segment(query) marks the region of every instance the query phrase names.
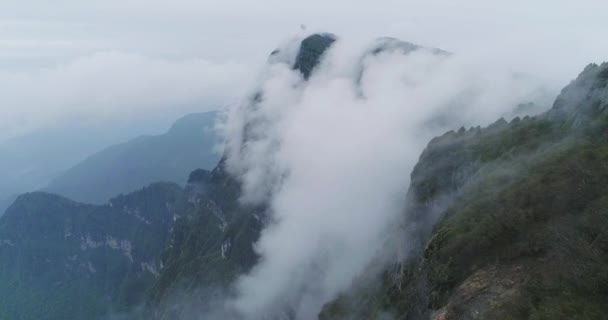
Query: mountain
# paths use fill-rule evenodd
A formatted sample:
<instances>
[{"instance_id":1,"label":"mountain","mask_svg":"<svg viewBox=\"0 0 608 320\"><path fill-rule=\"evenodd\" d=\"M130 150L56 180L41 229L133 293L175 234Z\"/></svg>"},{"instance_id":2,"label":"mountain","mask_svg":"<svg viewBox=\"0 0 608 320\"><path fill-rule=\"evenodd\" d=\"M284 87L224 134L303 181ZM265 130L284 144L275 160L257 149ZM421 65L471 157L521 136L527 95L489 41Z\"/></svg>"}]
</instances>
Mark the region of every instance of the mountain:
<instances>
[{"instance_id":1,"label":"mountain","mask_svg":"<svg viewBox=\"0 0 608 320\"><path fill-rule=\"evenodd\" d=\"M117 194L130 192L157 181L163 181L179 183L186 181L190 172L197 168L212 169L217 163L220 157L213 150L220 141L213 129L216 117L216 112L207 112L188 115L176 121L166 134L154 136L143 136L119 145L112 146L94 154L51 181L46 191L59 194L78 201L88 203L103 203Z\"/></svg>"},{"instance_id":2,"label":"mountain","mask_svg":"<svg viewBox=\"0 0 608 320\"><path fill-rule=\"evenodd\" d=\"M202 169L195 170L191 178L196 184L190 183L186 190L171 182L153 183L159 181L187 182L188 174L196 167L215 167L219 158L213 151L218 139L209 129L215 124L216 113L189 114L178 120L165 135L140 137L124 144L111 147L90 157L55 180L48 191L60 191L64 196L43 192L35 192L19 196L0 219L0 283L4 284L0 290L0 319L80 319L135 318L146 301L146 295L155 283L162 267L161 256L164 250L170 246L176 219L192 210L193 204L188 198L203 191L211 173ZM96 201L106 203L102 205L83 204ZM76 201L66 198L66 194L84 201ZM151 186L140 189L151 181ZM114 195L131 192L126 195Z\"/></svg>"},{"instance_id":3,"label":"mountain","mask_svg":"<svg viewBox=\"0 0 608 320\"><path fill-rule=\"evenodd\" d=\"M405 259L382 272L380 277L363 277L348 291L324 308L319 319L435 319L602 319L606 312L607 293L603 288L607 282L608 242L604 231L608 226L605 195L608 184L608 141L604 133L608 130L608 64L590 66L558 96L552 109L538 116L500 120L485 128L476 127L449 132L431 141L413 171L402 222L397 226L405 246L414 247ZM163 257L163 269L147 303L158 319L190 319L225 295L230 296L231 284L241 274L251 269L258 259L252 247L268 219L265 206L250 207L239 202L241 184L225 170L225 159L213 171L205 191L192 198L194 210L176 222L173 244ZM246 125L243 141L247 141L254 129ZM297 54L317 62L320 56ZM253 106L264 94L259 92L252 99Z\"/></svg>"},{"instance_id":4,"label":"mountain","mask_svg":"<svg viewBox=\"0 0 608 320\"><path fill-rule=\"evenodd\" d=\"M608 140L605 134L608 129L608 64L587 66L580 76L561 92L550 111L535 117L516 118L510 122L501 119L489 127L449 132L431 141L413 172L408 196L410 205L404 217L406 225L423 225L408 237L409 243L418 243L416 254L384 273L374 289L355 287L325 309L322 319L384 319L388 311L396 319L416 319L429 318L435 320L468 319L604 319L607 311L608 292L604 289L608 283L608 240L605 231L608 227L607 195L608 187Z\"/></svg>"},{"instance_id":5,"label":"mountain","mask_svg":"<svg viewBox=\"0 0 608 320\"><path fill-rule=\"evenodd\" d=\"M0 319L99 319L111 312L118 314L129 311L141 304L146 291L155 281L161 268L160 256L162 251L168 244L169 236L177 213L185 210L179 206L185 203L183 190L178 185L167 183L157 183L128 195L116 197L103 206L78 203L60 196L39 192L26 194L19 197L0 219L0 305Z\"/></svg>"},{"instance_id":6,"label":"mountain","mask_svg":"<svg viewBox=\"0 0 608 320\"><path fill-rule=\"evenodd\" d=\"M608 311L608 235L608 197L608 64L589 66L559 95L550 111L533 117L501 119L486 127L461 128L431 139L412 172L395 172L395 176L411 177L409 188L403 192L405 208L389 239L397 243L387 243L386 253L396 254L391 248L406 247L410 250L392 259L393 265L380 264L354 280L351 287L325 306L318 318L324 320L361 319L426 319L441 320L464 319L603 319ZM131 194L115 198L105 205L87 205L43 192L20 196L0 221L0 283L8 284L0 287L0 319L84 319L109 316L121 319L242 319L225 308L225 298L234 296L234 280L251 270L260 259L254 248L263 228L272 222L266 203L250 204L242 199L244 184L229 169L229 158L226 153L212 171L201 169L190 172L185 189L170 183L155 184ZM336 37L328 34L317 34L303 40L291 66L308 80ZM244 124L238 148L255 141L264 126L263 119L255 117L256 106L265 96L261 89L250 98L243 112L252 112L252 121ZM384 50L414 51L417 46L392 39L382 39L369 55ZM280 310L269 319L294 319L290 311ZM274 59L281 59L281 51L274 51ZM449 54L436 49L435 54ZM300 288L292 288L296 296Z\"/></svg>"}]
</instances>

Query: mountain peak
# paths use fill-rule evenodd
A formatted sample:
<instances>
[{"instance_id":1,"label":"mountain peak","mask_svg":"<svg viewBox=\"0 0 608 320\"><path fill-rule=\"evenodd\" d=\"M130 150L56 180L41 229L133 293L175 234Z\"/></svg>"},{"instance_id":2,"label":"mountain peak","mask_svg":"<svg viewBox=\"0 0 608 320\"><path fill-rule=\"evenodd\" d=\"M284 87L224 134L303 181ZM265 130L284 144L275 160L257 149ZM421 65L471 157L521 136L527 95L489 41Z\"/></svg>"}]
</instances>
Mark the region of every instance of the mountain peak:
<instances>
[{"instance_id":1,"label":"mountain peak","mask_svg":"<svg viewBox=\"0 0 608 320\"><path fill-rule=\"evenodd\" d=\"M337 39L335 35L327 33L318 33L309 36L302 41L293 69L301 72L305 79L308 79L311 75L313 70L319 63L323 54L326 52Z\"/></svg>"},{"instance_id":2,"label":"mountain peak","mask_svg":"<svg viewBox=\"0 0 608 320\"><path fill-rule=\"evenodd\" d=\"M170 128L168 132L169 134L178 135L189 135L197 131L203 132L207 129L211 133L217 117L217 111L211 111L207 112L193 113L183 116L175 121Z\"/></svg>"},{"instance_id":3,"label":"mountain peak","mask_svg":"<svg viewBox=\"0 0 608 320\"><path fill-rule=\"evenodd\" d=\"M579 127L593 119L599 114L604 112L608 106L608 63L599 64L590 64L583 70L579 76L561 91L552 107L551 114L554 117L564 117L572 121L574 127Z\"/></svg>"}]
</instances>

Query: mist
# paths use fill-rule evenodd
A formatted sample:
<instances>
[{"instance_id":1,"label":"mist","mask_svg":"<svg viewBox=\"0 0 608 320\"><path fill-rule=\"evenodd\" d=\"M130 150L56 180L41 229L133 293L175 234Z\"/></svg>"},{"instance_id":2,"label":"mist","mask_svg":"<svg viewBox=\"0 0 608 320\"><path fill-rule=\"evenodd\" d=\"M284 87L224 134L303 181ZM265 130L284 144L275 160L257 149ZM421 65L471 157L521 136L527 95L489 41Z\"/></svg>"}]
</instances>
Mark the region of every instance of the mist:
<instances>
[{"instance_id":1,"label":"mist","mask_svg":"<svg viewBox=\"0 0 608 320\"><path fill-rule=\"evenodd\" d=\"M142 135L162 134L178 119L187 114L220 109L249 84L248 67L241 63L225 61L215 61L198 58L188 59L156 58L144 55L114 51L103 51L89 54L64 62L32 70L0 69L0 176L4 177L0 185L0 216L16 195L44 188L54 178L92 154L112 145L125 142Z\"/></svg>"},{"instance_id":2,"label":"mist","mask_svg":"<svg viewBox=\"0 0 608 320\"><path fill-rule=\"evenodd\" d=\"M263 5L242 0L219 1L119 1L87 2L64 0L56 3L7 0L0 4L0 77L0 141L65 121L79 122L124 119L137 121L145 112L175 119L189 112L200 112L229 103L240 94L240 89L249 85L247 80L286 33L295 32L303 24L315 30L329 30L343 36L365 39L381 36L390 36L482 59L508 57L499 63L540 76L549 81L559 80L561 87L586 64L608 53L608 45L602 41L605 0L585 0L574 3L542 0L531 3L524 1L498 1L491 4L479 0L449 1L394 0L360 1L353 5L348 1L265 1Z\"/></svg>"},{"instance_id":3,"label":"mist","mask_svg":"<svg viewBox=\"0 0 608 320\"><path fill-rule=\"evenodd\" d=\"M142 123L160 118L166 118L163 128L169 126L172 121L190 112L216 110L223 106L234 92L238 92L247 82L246 67L235 63L216 63L200 59L188 60L178 60L156 59L138 55L118 52L101 52L49 68L44 68L34 73L30 72L0 71L0 86L4 89L0 100L3 116L0 120L0 141L38 129L76 123L97 125L138 121Z\"/></svg>"},{"instance_id":4,"label":"mist","mask_svg":"<svg viewBox=\"0 0 608 320\"><path fill-rule=\"evenodd\" d=\"M393 226L401 223L410 174L421 152L432 137L462 126L486 125L502 116L512 119L516 112L533 113L547 109L557 87L533 77L496 64L497 56L488 61L424 48L411 51L392 38L366 42L340 38L326 54L321 64L307 82L292 67L300 38L287 42L277 57L272 58L253 92L260 92L258 102L244 102L230 109L223 128L226 133L229 170L242 181L244 203L267 204L272 222L267 225L255 247L262 260L250 273L239 278L235 285L237 296L227 302L227 306L241 314L244 319L265 319L291 315L296 319L315 319L322 307L371 270L407 255L402 246L385 246L391 241ZM534 102L535 110L516 109L520 103ZM379 47L389 48L378 54L372 52Z\"/></svg>"}]
</instances>

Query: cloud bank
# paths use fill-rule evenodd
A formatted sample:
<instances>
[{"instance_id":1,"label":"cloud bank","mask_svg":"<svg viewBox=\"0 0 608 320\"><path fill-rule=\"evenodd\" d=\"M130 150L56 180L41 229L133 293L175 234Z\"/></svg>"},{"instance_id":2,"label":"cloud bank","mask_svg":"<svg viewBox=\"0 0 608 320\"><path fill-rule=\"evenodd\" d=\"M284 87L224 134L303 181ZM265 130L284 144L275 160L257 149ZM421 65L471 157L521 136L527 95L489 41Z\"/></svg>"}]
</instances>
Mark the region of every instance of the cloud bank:
<instances>
[{"instance_id":1,"label":"cloud bank","mask_svg":"<svg viewBox=\"0 0 608 320\"><path fill-rule=\"evenodd\" d=\"M440 54L431 49L403 50L403 45L387 38L372 45L358 41L340 40L328 51L321 65L307 82L292 67L299 40L295 39L282 49L283 56L273 58L261 78L257 103L244 103L231 109L224 127L226 133L229 171L242 179L245 203L268 203L272 222L264 229L256 249L262 260L250 273L241 277L236 284L237 297L228 302L228 306L247 319L279 319L284 317L303 320L316 318L323 305L335 298L373 265L382 265L387 257L397 257L398 253L384 246L391 238L391 227L400 222L411 171L425 145L433 136L464 126L489 124L500 116L512 117L514 108L520 103L534 101L548 108L552 90L535 78L513 72L493 62L458 55ZM390 48L378 54L373 53L378 46Z\"/></svg>"},{"instance_id":2,"label":"cloud bank","mask_svg":"<svg viewBox=\"0 0 608 320\"><path fill-rule=\"evenodd\" d=\"M0 97L0 141L41 127L68 122L78 123L145 119L151 115L166 115L169 122L189 112L213 110L219 108L248 84L249 72L245 66L237 63L217 63L201 59L175 60L151 58L140 55L117 52L101 52L79 58L68 63L49 68L44 68L34 72L0 71L0 86L2 90Z\"/></svg>"},{"instance_id":3,"label":"cloud bank","mask_svg":"<svg viewBox=\"0 0 608 320\"><path fill-rule=\"evenodd\" d=\"M472 57L507 56L511 67L542 75L549 80L559 80L562 88L571 77L589 62L601 62L608 52L608 43L603 41L608 3L603 0L583 0L575 2L540 0L532 2L522 0L500 1L465 0L456 2L447 0L427 1L420 0L330 1L289 1L267 0L262 4L246 0L219 1L215 0L88 1L64 0L51 2L38 0L27 1L5 0L0 3L0 77L0 84L12 83L15 77L22 87L0 87L0 114L11 115L0 122L0 140L65 116L70 107L65 107L63 101L46 103L51 87L60 90L62 99L73 101L86 94L83 84L91 75L75 81L46 75L81 63L98 59L103 62L101 78L112 79L93 83L109 87L97 87L97 92L112 92L125 76L141 74L139 81L163 81L146 78L153 73L167 72L167 64L181 70L182 77L166 81L163 97L168 97L182 89L199 84L212 83L218 74L210 71L210 77L204 77L206 63L227 67L226 74L230 74L235 63L248 71L233 73L232 81L237 82L262 62L286 32L297 30L302 23L314 29L330 30L344 36L367 38L379 35L392 36L430 46L437 46ZM108 53L147 62L146 72L132 70L128 73L122 72L122 66L106 63ZM155 96L148 91L134 88L132 95L117 94L115 98L124 97L119 103L127 109L132 107L129 103L145 104L146 98ZM33 102L16 115L23 104L14 105L13 100ZM189 78L197 83L178 83ZM203 109L206 102L197 101ZM185 98L175 97L173 103ZM153 106L148 113L158 111ZM163 90L154 90L159 96ZM41 120L44 114L49 119Z\"/></svg>"}]
</instances>

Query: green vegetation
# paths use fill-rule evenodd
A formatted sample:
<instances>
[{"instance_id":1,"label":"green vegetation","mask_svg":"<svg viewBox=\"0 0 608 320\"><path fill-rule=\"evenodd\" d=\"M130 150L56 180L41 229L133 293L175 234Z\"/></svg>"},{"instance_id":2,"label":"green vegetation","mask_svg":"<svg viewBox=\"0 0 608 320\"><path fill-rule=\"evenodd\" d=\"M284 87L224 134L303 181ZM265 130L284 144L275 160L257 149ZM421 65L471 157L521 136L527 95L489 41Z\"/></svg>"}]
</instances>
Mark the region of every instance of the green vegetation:
<instances>
[{"instance_id":1,"label":"green vegetation","mask_svg":"<svg viewBox=\"0 0 608 320\"><path fill-rule=\"evenodd\" d=\"M433 204L448 196L450 200L442 212L442 218L432 231L420 233L426 242L417 257L404 262L398 271L385 271L383 285L373 291L353 289L346 299L341 297L323 311L322 319L380 319L383 313L389 310L396 319L417 319L422 317L445 320L456 319L590 319L603 319L608 312L608 183L608 115L604 112L608 65L590 65L558 98L553 109L544 115L513 120L510 124L502 120L484 129L476 128L449 133L433 140L423 154L412 175L409 218L421 221L431 213ZM356 311L348 306L361 302ZM371 293L374 299L362 299Z\"/></svg>"},{"instance_id":2,"label":"green vegetation","mask_svg":"<svg viewBox=\"0 0 608 320\"><path fill-rule=\"evenodd\" d=\"M224 161L211 174L210 179L203 181L205 192L197 194L192 191L202 188L197 181L198 173L192 175L192 182L189 186L190 202L195 204L176 221L170 241L171 245L162 255L163 269L158 280L148 294L148 307L152 310L157 310L156 315L162 319L173 319L193 305L200 307L203 303L227 288L237 276L245 272L255 264L257 257L253 250L253 243L258 239L262 224L253 213L263 211L259 208L254 208L240 205L238 198L240 194L238 183L224 171ZM174 301L176 296L188 296L180 301Z\"/></svg>"}]
</instances>

